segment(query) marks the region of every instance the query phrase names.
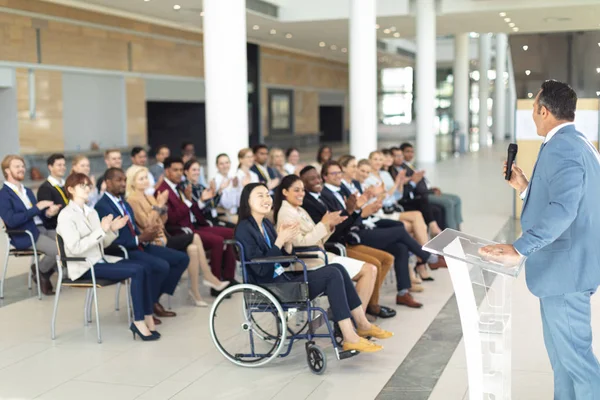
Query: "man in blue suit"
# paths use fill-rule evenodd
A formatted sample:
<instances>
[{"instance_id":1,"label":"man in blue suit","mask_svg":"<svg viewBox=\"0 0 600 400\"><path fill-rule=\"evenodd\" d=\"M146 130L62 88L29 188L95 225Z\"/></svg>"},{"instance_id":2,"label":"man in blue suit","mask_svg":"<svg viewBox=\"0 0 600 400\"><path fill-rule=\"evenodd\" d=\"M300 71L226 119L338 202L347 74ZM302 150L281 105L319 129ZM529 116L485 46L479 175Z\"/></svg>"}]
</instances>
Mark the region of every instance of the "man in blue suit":
<instances>
[{"instance_id":1,"label":"man in blue suit","mask_svg":"<svg viewBox=\"0 0 600 400\"><path fill-rule=\"evenodd\" d=\"M593 352L592 345L591 312L590 298L600 284L600 247L598 243L598 232L600 228L600 157L596 149L574 125L577 95L567 84L551 80L544 83L533 104L533 116L538 135L544 138L530 182L525 176L522 170L514 165L509 184L519 192L524 200L521 221L523 235L512 245L487 246L481 249L482 254L504 262L516 261L522 256L526 256L526 276L528 287L540 300L545 345L554 371L554 399L572 399L583 400L600 399L600 365Z\"/></svg>"},{"instance_id":2,"label":"man in blue suit","mask_svg":"<svg viewBox=\"0 0 600 400\"><path fill-rule=\"evenodd\" d=\"M127 249L130 260L134 260L147 267L151 272L152 293L154 301L154 314L160 317L174 317L176 313L165 310L159 302L160 297L164 292L172 296L181 277L190 262L189 258L185 253L163 247L150 244L156 237L159 231L159 226L154 226L140 233L135 223L133 210L123 197L126 189L126 177L124 171L118 168L110 168L105 172L106 191L94 207L101 218L110 214L114 216L129 216L129 223L119 231L118 237L112 244L116 246L121 245ZM114 255L123 256L117 252L113 252Z\"/></svg>"},{"instance_id":3,"label":"man in blue suit","mask_svg":"<svg viewBox=\"0 0 600 400\"><path fill-rule=\"evenodd\" d=\"M56 231L44 228L44 221L57 215L63 205L56 205L51 201L37 201L32 191L24 186L22 182L25 178L25 163L23 158L17 155L9 155L4 158L1 165L5 181L0 193L0 216L6 226L7 230L18 231L30 231L35 241L36 249L46 255L39 261L40 283L40 289L46 295L53 295L53 289L50 278L56 268L56 261L57 249L55 239ZM24 233L14 233L10 235L11 244L18 250L29 250L32 246L30 237ZM37 276L34 263L31 267L31 272L35 282L37 283Z\"/></svg>"}]
</instances>

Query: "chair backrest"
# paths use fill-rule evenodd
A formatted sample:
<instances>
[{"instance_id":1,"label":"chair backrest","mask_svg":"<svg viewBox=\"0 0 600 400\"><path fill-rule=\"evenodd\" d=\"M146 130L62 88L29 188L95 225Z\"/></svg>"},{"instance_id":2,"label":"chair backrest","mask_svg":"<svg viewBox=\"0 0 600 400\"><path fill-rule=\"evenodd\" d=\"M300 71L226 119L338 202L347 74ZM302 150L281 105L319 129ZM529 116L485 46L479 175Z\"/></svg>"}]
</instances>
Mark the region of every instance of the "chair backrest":
<instances>
[{"instance_id":1,"label":"chair backrest","mask_svg":"<svg viewBox=\"0 0 600 400\"><path fill-rule=\"evenodd\" d=\"M60 258L59 262L62 267L66 269L67 267L67 262L63 261L66 257L64 242L63 238L58 234L56 234L56 241L58 253L58 257Z\"/></svg>"},{"instance_id":2,"label":"chair backrest","mask_svg":"<svg viewBox=\"0 0 600 400\"><path fill-rule=\"evenodd\" d=\"M9 251L10 247L10 238L7 232L6 226L2 219L0 217L0 251Z\"/></svg>"}]
</instances>

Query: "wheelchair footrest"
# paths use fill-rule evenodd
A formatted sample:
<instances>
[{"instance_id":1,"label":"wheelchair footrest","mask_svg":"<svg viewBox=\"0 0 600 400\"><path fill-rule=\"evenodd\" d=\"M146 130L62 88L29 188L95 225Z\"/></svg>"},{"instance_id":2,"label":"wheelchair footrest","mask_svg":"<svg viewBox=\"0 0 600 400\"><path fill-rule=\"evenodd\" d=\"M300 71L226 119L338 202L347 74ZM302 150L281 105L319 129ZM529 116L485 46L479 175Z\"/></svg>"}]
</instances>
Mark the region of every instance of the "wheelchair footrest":
<instances>
[{"instance_id":1,"label":"wheelchair footrest","mask_svg":"<svg viewBox=\"0 0 600 400\"><path fill-rule=\"evenodd\" d=\"M341 351L337 349L336 348L336 353L338 360L342 360L350 358L358 355L360 352L356 350Z\"/></svg>"}]
</instances>

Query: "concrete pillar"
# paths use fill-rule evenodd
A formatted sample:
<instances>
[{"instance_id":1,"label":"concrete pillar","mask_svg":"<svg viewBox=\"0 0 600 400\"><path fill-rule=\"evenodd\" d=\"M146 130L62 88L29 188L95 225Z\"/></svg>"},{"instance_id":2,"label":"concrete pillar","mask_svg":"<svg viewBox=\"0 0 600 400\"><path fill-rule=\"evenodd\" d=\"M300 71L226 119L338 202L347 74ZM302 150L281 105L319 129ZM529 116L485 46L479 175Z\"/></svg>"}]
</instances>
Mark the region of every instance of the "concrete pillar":
<instances>
[{"instance_id":1,"label":"concrete pillar","mask_svg":"<svg viewBox=\"0 0 600 400\"><path fill-rule=\"evenodd\" d=\"M498 33L496 36L496 76L494 96L494 122L493 120L494 140L496 143L503 142L507 132L506 127L507 123L506 104L506 89L504 76L506 71L508 38L506 34L502 33Z\"/></svg>"},{"instance_id":2,"label":"concrete pillar","mask_svg":"<svg viewBox=\"0 0 600 400\"><path fill-rule=\"evenodd\" d=\"M453 70L454 84L453 99L454 121L459 125L459 132L465 134L468 147L469 133L469 85L470 81L469 70L470 61L469 52L469 46L470 38L468 33L455 34L454 53L454 66Z\"/></svg>"},{"instance_id":3,"label":"concrete pillar","mask_svg":"<svg viewBox=\"0 0 600 400\"><path fill-rule=\"evenodd\" d=\"M490 68L491 40L491 37L489 33L481 33L479 40L479 73L480 77L479 82L479 138L480 149L488 146L488 142L489 128L487 123L488 117L488 108L487 103L490 92L490 88L488 76L488 72Z\"/></svg>"}]
</instances>

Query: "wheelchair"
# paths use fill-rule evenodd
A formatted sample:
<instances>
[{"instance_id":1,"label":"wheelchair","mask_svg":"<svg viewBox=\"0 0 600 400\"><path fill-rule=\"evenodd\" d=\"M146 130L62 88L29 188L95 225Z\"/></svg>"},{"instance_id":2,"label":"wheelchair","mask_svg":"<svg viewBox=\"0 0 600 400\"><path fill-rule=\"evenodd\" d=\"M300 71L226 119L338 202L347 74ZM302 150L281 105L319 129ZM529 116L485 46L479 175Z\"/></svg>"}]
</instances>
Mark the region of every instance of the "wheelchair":
<instances>
[{"instance_id":1,"label":"wheelchair","mask_svg":"<svg viewBox=\"0 0 600 400\"><path fill-rule=\"evenodd\" d=\"M228 241L229 245L235 246L241 263L243 283L225 289L215 301L210 312L209 323L211 337L216 347L225 358L234 364L243 367L260 367L279 357L285 357L290 354L294 343L301 340L306 340L305 347L307 363L312 373L319 375L325 372L327 365L327 358L324 351L314 342L315 338L329 338L332 342L336 357L340 360L356 356L360 353L354 350L342 351L342 336L337 323L331 324L326 311L312 302L309 297L307 267L297 254L310 252L314 254L304 254L301 258L316 258L315 252L323 253L327 265L327 253L319 247L310 247L294 248L294 255L279 257L262 257L246 262L242 245L235 241ZM248 282L248 268L255 264L298 263L303 266L304 282L288 282L256 285ZM328 333L315 333L320 326L319 322L326 326Z\"/></svg>"}]
</instances>

